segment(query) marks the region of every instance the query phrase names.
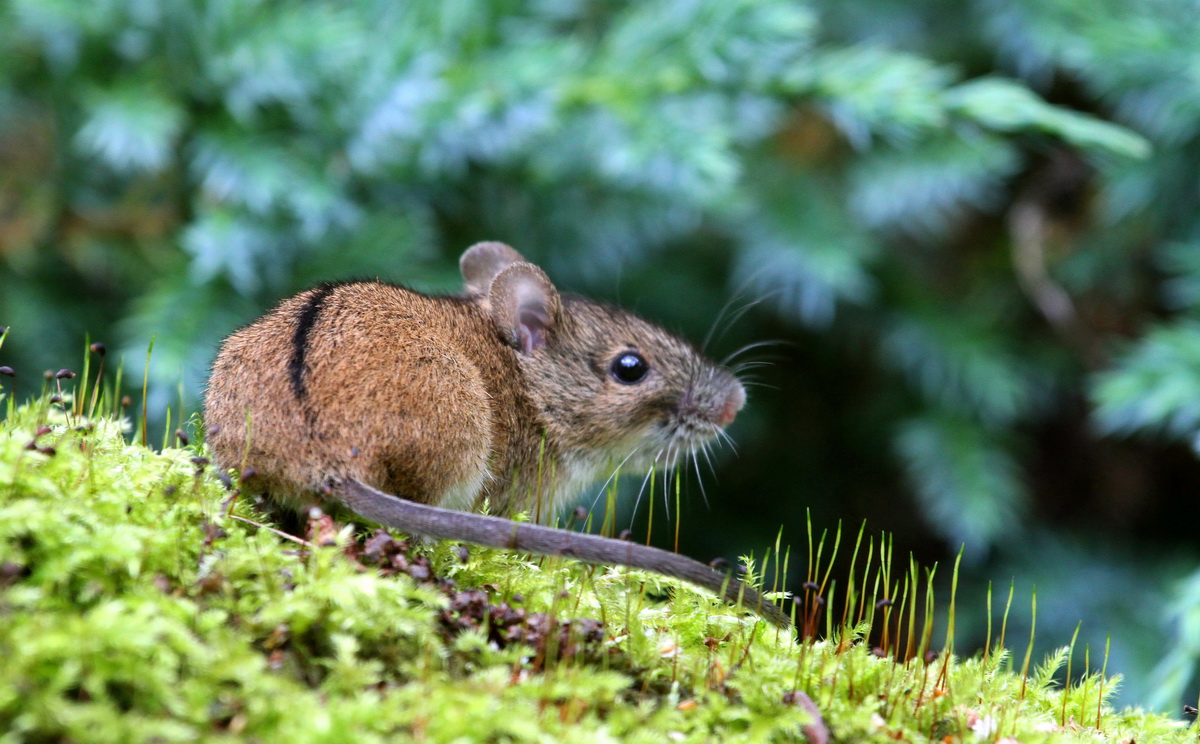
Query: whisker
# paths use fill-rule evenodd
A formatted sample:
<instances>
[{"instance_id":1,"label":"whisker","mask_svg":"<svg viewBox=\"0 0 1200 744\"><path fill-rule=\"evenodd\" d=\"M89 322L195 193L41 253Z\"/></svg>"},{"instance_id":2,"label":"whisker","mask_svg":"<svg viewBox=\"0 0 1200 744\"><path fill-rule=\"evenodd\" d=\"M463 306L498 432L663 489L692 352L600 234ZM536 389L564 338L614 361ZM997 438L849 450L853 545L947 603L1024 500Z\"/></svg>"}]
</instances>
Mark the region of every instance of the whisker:
<instances>
[{"instance_id":1,"label":"whisker","mask_svg":"<svg viewBox=\"0 0 1200 744\"><path fill-rule=\"evenodd\" d=\"M709 443L706 443L699 448L700 455L702 454L713 477L715 478L716 472L709 450Z\"/></svg>"},{"instance_id":2,"label":"whisker","mask_svg":"<svg viewBox=\"0 0 1200 744\"><path fill-rule=\"evenodd\" d=\"M645 491L646 487L655 471L653 465L647 473L638 491L633 508L630 521L630 528L631 530L636 519L638 509L640 505L640 502Z\"/></svg>"},{"instance_id":3,"label":"whisker","mask_svg":"<svg viewBox=\"0 0 1200 744\"><path fill-rule=\"evenodd\" d=\"M700 346L702 352L706 350L709 343L714 340L714 336L724 319L725 315L734 304L740 300L740 294L735 292L723 305L714 319Z\"/></svg>"},{"instance_id":4,"label":"whisker","mask_svg":"<svg viewBox=\"0 0 1200 744\"><path fill-rule=\"evenodd\" d=\"M670 491L669 484L674 474L674 467L667 461L664 471L664 483L663 496L667 521L671 520L671 510ZM668 442L660 452L669 462L672 456L670 452L673 443Z\"/></svg>"},{"instance_id":5,"label":"whisker","mask_svg":"<svg viewBox=\"0 0 1200 744\"><path fill-rule=\"evenodd\" d=\"M600 498L609 484L617 474L622 466L635 454L641 449L643 445L639 444L614 468L612 472L604 482L600 488L589 510L590 511L595 508L598 503Z\"/></svg>"},{"instance_id":6,"label":"whisker","mask_svg":"<svg viewBox=\"0 0 1200 744\"><path fill-rule=\"evenodd\" d=\"M738 381L744 385L748 382L758 382L762 379L756 374L748 374L746 375L738 375Z\"/></svg>"},{"instance_id":7,"label":"whisker","mask_svg":"<svg viewBox=\"0 0 1200 744\"><path fill-rule=\"evenodd\" d=\"M747 380L741 380L742 387L753 388L761 388L773 390L780 390L781 388L777 385L771 384L756 380L745 381Z\"/></svg>"},{"instance_id":8,"label":"whisker","mask_svg":"<svg viewBox=\"0 0 1200 744\"><path fill-rule=\"evenodd\" d=\"M680 447L678 442L672 441L667 450L668 459L667 462L667 466L673 470L676 468L680 458Z\"/></svg>"},{"instance_id":9,"label":"whisker","mask_svg":"<svg viewBox=\"0 0 1200 744\"><path fill-rule=\"evenodd\" d=\"M714 338L710 338L706 337L706 342L719 340L726 333L752 309L763 302L766 297L760 297L756 299L748 302L732 314L725 320L724 327ZM712 332L716 330L716 323L710 330L709 336L712 336Z\"/></svg>"},{"instance_id":10,"label":"whisker","mask_svg":"<svg viewBox=\"0 0 1200 744\"><path fill-rule=\"evenodd\" d=\"M768 360L751 360L737 364L730 368L734 375L740 377L741 373L747 370L766 367L775 366L776 362Z\"/></svg>"},{"instance_id":11,"label":"whisker","mask_svg":"<svg viewBox=\"0 0 1200 744\"><path fill-rule=\"evenodd\" d=\"M734 325L752 309L761 304L767 299L771 297L772 293L767 293L759 296L757 299L747 303L728 319L726 330Z\"/></svg>"},{"instance_id":12,"label":"whisker","mask_svg":"<svg viewBox=\"0 0 1200 744\"><path fill-rule=\"evenodd\" d=\"M720 361L720 366L727 366L737 357L749 351L760 348L789 345L793 343L785 339L769 339L747 344L733 351Z\"/></svg>"},{"instance_id":13,"label":"whisker","mask_svg":"<svg viewBox=\"0 0 1200 744\"><path fill-rule=\"evenodd\" d=\"M708 499L699 467L699 462L695 452L693 451L690 455L697 478L699 487L707 510L711 508Z\"/></svg>"},{"instance_id":14,"label":"whisker","mask_svg":"<svg viewBox=\"0 0 1200 744\"><path fill-rule=\"evenodd\" d=\"M731 449L735 456L740 454L736 443L730 435L722 429L718 428L716 430L716 434L718 441L722 442Z\"/></svg>"},{"instance_id":15,"label":"whisker","mask_svg":"<svg viewBox=\"0 0 1200 744\"><path fill-rule=\"evenodd\" d=\"M717 340L734 325L752 308L773 296L775 290L764 293L760 293L758 297L749 301L727 318L724 317L733 305L745 296L749 287L757 281L761 270L752 273L742 281L719 311L701 345L701 351L705 350L710 342ZM717 332L723 322L725 327Z\"/></svg>"}]
</instances>

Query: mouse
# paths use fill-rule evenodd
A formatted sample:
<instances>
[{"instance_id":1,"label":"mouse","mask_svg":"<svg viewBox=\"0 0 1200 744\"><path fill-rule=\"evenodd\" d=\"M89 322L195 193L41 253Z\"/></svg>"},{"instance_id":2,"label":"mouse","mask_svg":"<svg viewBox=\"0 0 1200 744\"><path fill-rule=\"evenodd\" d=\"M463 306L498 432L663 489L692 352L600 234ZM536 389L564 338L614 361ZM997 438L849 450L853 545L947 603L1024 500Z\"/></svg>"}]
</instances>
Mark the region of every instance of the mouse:
<instances>
[{"instance_id":1,"label":"mouse","mask_svg":"<svg viewBox=\"0 0 1200 744\"><path fill-rule=\"evenodd\" d=\"M683 555L627 541L550 526L563 511L619 468L623 472L668 471L722 434L746 403L746 390L731 370L706 359L692 344L629 311L557 289L544 271L503 242L482 242L467 248L458 262L464 285L461 294L432 295L380 280L323 283L291 297L223 340L211 369L202 407L209 450L220 468L241 473L244 487L287 509L345 509L400 532L538 554L568 556L587 562L640 568L694 583L783 627L789 623L778 606L733 576ZM528 514L528 523L511 519L517 513Z\"/></svg>"}]
</instances>

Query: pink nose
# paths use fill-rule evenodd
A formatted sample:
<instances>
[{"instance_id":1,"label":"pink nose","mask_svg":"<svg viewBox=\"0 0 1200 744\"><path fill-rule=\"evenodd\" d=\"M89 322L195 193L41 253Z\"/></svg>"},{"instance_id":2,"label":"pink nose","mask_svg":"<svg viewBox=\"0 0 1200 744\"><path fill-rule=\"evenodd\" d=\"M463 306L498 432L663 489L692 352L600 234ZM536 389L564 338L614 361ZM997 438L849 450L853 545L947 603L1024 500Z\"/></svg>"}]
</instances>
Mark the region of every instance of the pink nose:
<instances>
[{"instance_id":1,"label":"pink nose","mask_svg":"<svg viewBox=\"0 0 1200 744\"><path fill-rule=\"evenodd\" d=\"M716 423L723 428L733 422L737 414L745 404L745 392L743 387L740 383L734 382L734 386L727 396L724 403L721 407L716 418Z\"/></svg>"}]
</instances>

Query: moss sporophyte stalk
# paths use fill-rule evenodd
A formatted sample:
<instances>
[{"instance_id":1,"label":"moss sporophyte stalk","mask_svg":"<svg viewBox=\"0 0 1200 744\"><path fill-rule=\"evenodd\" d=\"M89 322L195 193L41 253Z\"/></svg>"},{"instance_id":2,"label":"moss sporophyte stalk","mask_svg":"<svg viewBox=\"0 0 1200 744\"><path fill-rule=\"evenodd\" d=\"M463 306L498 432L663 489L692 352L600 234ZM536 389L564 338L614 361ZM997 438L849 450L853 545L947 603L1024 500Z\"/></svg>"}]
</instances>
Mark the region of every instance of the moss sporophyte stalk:
<instances>
[{"instance_id":1,"label":"moss sporophyte stalk","mask_svg":"<svg viewBox=\"0 0 1200 744\"><path fill-rule=\"evenodd\" d=\"M316 513L301 537L285 535L239 491L236 478L218 479L201 444L148 450L112 395L97 405L82 373L21 406L7 399L0 434L0 725L8 740L137 741L331 741L451 740L792 741L1030 742L1192 742L1196 734L1180 721L1105 704L1120 679L1103 676L1108 655L1070 644L1031 664L1025 648L1007 649L1004 631L1013 601L1005 601L998 639L983 653L960 657L953 645L952 620L935 621L932 570L894 561L890 537L810 528L801 588L793 599L768 591L794 615L794 630L782 630L719 601L713 594L653 574L441 542L415 541ZM789 553L781 538L762 560L744 559L747 581L782 584ZM840 578L832 569L834 554L853 542L850 572Z\"/></svg>"}]
</instances>

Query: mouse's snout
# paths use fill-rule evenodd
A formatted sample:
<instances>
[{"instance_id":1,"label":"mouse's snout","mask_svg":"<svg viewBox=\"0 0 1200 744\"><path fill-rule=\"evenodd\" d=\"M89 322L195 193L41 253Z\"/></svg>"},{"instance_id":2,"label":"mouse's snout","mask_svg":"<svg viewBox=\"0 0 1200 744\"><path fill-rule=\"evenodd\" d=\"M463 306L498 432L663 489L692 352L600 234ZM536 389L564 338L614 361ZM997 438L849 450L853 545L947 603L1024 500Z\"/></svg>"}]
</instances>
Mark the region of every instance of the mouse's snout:
<instances>
[{"instance_id":1,"label":"mouse's snout","mask_svg":"<svg viewBox=\"0 0 1200 744\"><path fill-rule=\"evenodd\" d=\"M734 378L718 409L714 420L717 425L723 428L732 423L745 403L746 397L744 387Z\"/></svg>"}]
</instances>

